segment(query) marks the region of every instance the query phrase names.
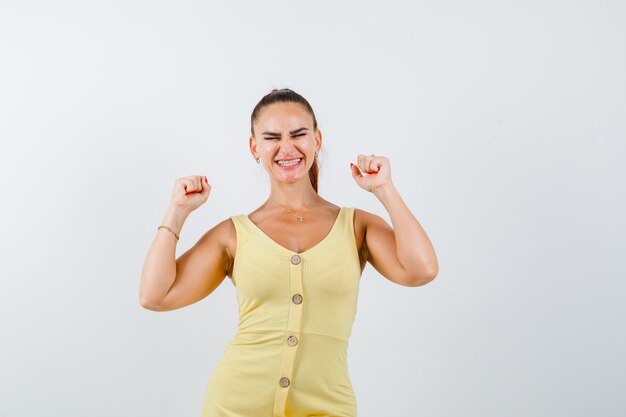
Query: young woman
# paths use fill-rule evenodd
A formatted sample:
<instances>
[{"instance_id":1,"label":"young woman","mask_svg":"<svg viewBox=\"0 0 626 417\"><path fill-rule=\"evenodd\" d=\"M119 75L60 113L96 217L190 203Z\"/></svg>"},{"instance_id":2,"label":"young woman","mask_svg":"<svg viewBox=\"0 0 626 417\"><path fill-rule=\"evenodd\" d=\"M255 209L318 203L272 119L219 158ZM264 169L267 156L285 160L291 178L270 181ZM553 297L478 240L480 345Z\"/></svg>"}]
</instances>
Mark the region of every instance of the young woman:
<instances>
[{"instance_id":1,"label":"young woman","mask_svg":"<svg viewBox=\"0 0 626 417\"><path fill-rule=\"evenodd\" d=\"M250 152L257 163L262 163L270 178L271 190L267 200L253 212L227 218L205 233L192 248L175 260L175 249L179 233L187 216L207 201L211 187L205 176L188 176L176 180L169 207L146 257L140 281L140 304L147 309L163 311L181 308L207 297L228 275L236 289L239 312L238 333L229 343L208 384L202 410L202 417L338 416L355 417L358 411L347 367L347 347L356 311L359 281L366 261L391 282L406 286L421 286L433 280L438 272L438 262L429 238L392 184L389 158L375 155L359 155L349 169L357 185L377 197L389 214L393 228L381 217L358 208L337 206L321 197L317 191L318 170L317 157L323 140L313 110L307 100L290 89L271 90L254 108L251 118Z\"/></svg>"}]
</instances>

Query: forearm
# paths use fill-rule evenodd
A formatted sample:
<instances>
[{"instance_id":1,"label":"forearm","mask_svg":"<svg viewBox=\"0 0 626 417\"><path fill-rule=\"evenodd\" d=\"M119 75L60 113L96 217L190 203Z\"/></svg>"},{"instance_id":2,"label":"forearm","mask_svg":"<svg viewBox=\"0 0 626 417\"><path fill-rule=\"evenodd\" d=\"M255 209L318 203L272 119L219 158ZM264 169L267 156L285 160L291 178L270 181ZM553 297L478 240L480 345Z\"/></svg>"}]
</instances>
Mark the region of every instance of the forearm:
<instances>
[{"instance_id":1,"label":"forearm","mask_svg":"<svg viewBox=\"0 0 626 417\"><path fill-rule=\"evenodd\" d=\"M374 195L379 199L389 214L394 232L396 247L396 252L398 260L407 272L414 275L434 278L438 271L438 264L435 252L430 240L418 221L407 206L393 183L378 188L374 191Z\"/></svg>"},{"instance_id":2,"label":"forearm","mask_svg":"<svg viewBox=\"0 0 626 417\"><path fill-rule=\"evenodd\" d=\"M147 253L144 263L141 276L139 296L141 304L145 307L149 307L159 303L166 295L173 284L176 276L176 246L177 240L173 233L166 229L162 228L157 230L156 235ZM179 235L185 221L189 213L170 208L166 212L161 224L166 225Z\"/></svg>"}]
</instances>

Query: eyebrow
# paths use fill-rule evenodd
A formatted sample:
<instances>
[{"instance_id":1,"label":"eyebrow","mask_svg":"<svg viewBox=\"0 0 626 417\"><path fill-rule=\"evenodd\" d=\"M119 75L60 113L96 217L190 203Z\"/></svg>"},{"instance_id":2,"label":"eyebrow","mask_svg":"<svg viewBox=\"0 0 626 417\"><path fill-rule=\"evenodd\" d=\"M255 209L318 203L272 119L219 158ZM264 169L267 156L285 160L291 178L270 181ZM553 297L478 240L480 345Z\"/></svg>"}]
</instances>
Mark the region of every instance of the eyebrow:
<instances>
[{"instance_id":1,"label":"eyebrow","mask_svg":"<svg viewBox=\"0 0 626 417\"><path fill-rule=\"evenodd\" d=\"M276 136L280 136L282 135L278 132L272 132L266 131L261 133L264 135ZM302 127L297 129L289 132L291 133L292 135L300 132L300 131L309 130L305 127Z\"/></svg>"}]
</instances>

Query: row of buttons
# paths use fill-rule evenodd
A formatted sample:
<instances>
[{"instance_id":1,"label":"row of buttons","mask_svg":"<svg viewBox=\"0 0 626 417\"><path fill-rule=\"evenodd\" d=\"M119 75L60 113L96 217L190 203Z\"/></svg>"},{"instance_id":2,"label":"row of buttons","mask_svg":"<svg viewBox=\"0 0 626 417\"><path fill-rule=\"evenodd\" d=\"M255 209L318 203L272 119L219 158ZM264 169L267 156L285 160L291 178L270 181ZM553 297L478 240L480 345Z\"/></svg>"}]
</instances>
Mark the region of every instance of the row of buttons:
<instances>
[{"instance_id":1,"label":"row of buttons","mask_svg":"<svg viewBox=\"0 0 626 417\"><path fill-rule=\"evenodd\" d=\"M297 337L292 335L287 338L287 343L291 346L295 346L298 342L298 341ZM283 387L288 387L290 383L290 379L286 377L282 377L279 381L280 386Z\"/></svg>"},{"instance_id":2,"label":"row of buttons","mask_svg":"<svg viewBox=\"0 0 626 417\"><path fill-rule=\"evenodd\" d=\"M294 304L301 304L303 300L302 294L297 293L292 296L292 300ZM291 335L287 339L287 343L289 346L293 346L297 345L298 341L296 336ZM279 385L285 388L290 385L290 379L287 377L282 377L279 381ZM298 255L293 255L291 258L291 263L294 265L300 265L302 258Z\"/></svg>"},{"instance_id":3,"label":"row of buttons","mask_svg":"<svg viewBox=\"0 0 626 417\"><path fill-rule=\"evenodd\" d=\"M291 258L291 263L295 265L298 265L301 261L301 257L298 255L293 255ZM301 304L302 300L302 296L299 294L295 294L294 296L293 294L292 301L296 304Z\"/></svg>"},{"instance_id":4,"label":"row of buttons","mask_svg":"<svg viewBox=\"0 0 626 417\"><path fill-rule=\"evenodd\" d=\"M296 304L301 304L303 299L302 295L300 294L294 294L292 298L292 301ZM291 259L292 264L296 265L300 263L301 259L299 255L293 255Z\"/></svg>"}]
</instances>

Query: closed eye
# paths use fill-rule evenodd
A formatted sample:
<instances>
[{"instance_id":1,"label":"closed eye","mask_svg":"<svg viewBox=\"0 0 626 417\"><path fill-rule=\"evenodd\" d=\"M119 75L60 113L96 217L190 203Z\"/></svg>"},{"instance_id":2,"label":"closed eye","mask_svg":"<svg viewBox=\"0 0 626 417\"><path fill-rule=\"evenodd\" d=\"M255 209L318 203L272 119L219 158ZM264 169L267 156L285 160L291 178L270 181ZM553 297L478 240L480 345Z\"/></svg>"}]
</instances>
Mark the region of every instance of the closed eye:
<instances>
[{"instance_id":1,"label":"closed eye","mask_svg":"<svg viewBox=\"0 0 626 417\"><path fill-rule=\"evenodd\" d=\"M281 138L279 137L265 137L264 139L266 140L279 139ZM305 133L301 133L303 134L294 135L294 137L304 136L307 134Z\"/></svg>"}]
</instances>

